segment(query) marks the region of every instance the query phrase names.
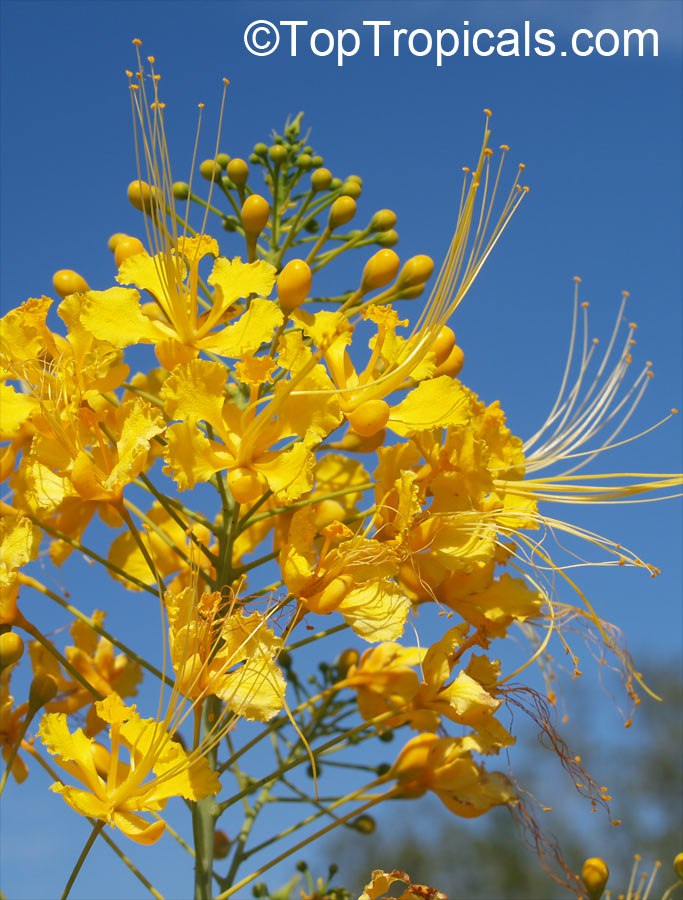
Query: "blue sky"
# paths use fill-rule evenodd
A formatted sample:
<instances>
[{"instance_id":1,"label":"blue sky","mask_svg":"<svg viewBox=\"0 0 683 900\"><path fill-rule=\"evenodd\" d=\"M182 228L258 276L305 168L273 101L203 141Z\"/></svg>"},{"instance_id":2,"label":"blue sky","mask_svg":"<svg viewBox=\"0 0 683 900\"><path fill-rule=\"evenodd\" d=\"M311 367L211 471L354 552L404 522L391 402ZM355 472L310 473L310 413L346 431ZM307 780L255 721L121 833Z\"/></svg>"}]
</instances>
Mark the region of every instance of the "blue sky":
<instances>
[{"instance_id":1,"label":"blue sky","mask_svg":"<svg viewBox=\"0 0 683 900\"><path fill-rule=\"evenodd\" d=\"M591 302L592 333L607 338L622 289L631 291L631 318L638 322L637 360L652 359L656 375L632 426L636 432L683 403L681 369L681 5L673 2L248 2L6 2L2 2L2 215L0 284L3 310L51 289L51 273L63 267L79 269L94 288L110 287L115 273L105 239L114 231L134 231L140 224L126 201L125 187L135 176L129 101L124 70L135 65L130 39L140 37L162 71L175 178L187 178L199 100L207 103L202 156L211 153L223 75L231 80L221 148L232 155L245 155L288 115L304 109L314 145L335 174L359 173L364 178L363 211L390 206L398 213L401 256L424 252L439 260L452 234L462 165L473 163L480 142L484 107L492 108L494 142L510 144L512 160L526 163L530 194L458 313L454 325L467 359L463 377L486 400L500 399L514 431L525 437L534 431L555 396L568 340L573 274L583 276L583 297ZM283 47L263 59L246 53L243 29L254 19L308 19L311 28L361 28L362 20L377 18L408 29L523 27L525 19L565 37L576 28L656 28L660 36L660 57L451 58L439 69L430 58L371 56L368 44L342 67L306 52L292 59ZM681 659L681 507L673 502L568 514L627 544L664 571L655 581L638 571L585 572L580 578L603 615L622 626L633 652ZM45 808L45 822L19 815L38 785L11 794L2 823L8 861L3 867L9 896L48 897L52 878L65 878L85 832L56 797ZM681 417L651 436L594 464L626 471L681 471ZM36 840L49 841L64 861L46 875L27 870ZM73 896L91 896L111 855L105 848L81 877ZM61 827L55 832L46 819L54 815ZM239 252L227 242L223 252Z\"/></svg>"}]
</instances>

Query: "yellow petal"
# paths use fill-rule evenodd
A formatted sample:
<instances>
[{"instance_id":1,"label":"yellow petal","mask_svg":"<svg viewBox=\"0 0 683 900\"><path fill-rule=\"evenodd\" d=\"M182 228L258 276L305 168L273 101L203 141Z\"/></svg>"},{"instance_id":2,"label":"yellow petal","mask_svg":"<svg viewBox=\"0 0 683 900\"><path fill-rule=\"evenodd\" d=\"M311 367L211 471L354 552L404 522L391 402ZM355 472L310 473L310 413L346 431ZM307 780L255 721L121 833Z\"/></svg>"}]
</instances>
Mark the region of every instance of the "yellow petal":
<instances>
[{"instance_id":1,"label":"yellow petal","mask_svg":"<svg viewBox=\"0 0 683 900\"><path fill-rule=\"evenodd\" d=\"M215 262L213 270L208 279L209 284L216 287L217 296L216 301L223 309L227 309L233 302L239 299L246 299L252 295L259 297L268 297L272 290L275 279L276 269L271 265L263 261L258 261L250 263L243 263L239 257L230 260L220 256Z\"/></svg>"},{"instance_id":2,"label":"yellow petal","mask_svg":"<svg viewBox=\"0 0 683 900\"><path fill-rule=\"evenodd\" d=\"M198 342L198 346L205 351L232 358L238 358L255 353L264 343L272 341L276 331L283 321L283 315L279 307L275 302L258 297L250 302L248 309L235 322L207 335Z\"/></svg>"},{"instance_id":3,"label":"yellow petal","mask_svg":"<svg viewBox=\"0 0 683 900\"><path fill-rule=\"evenodd\" d=\"M84 328L96 338L107 341L119 348L138 343L152 343L159 333L150 320L142 313L139 302L140 296L137 290L122 288L111 288L104 291L89 291L78 295L81 305L80 320Z\"/></svg>"},{"instance_id":4,"label":"yellow petal","mask_svg":"<svg viewBox=\"0 0 683 900\"><path fill-rule=\"evenodd\" d=\"M228 468L233 463L233 457L218 444L209 440L198 428L184 422L172 425L167 429L165 437L167 442L164 455L167 464L164 468L164 473L172 476L181 490L192 488L198 483L208 481L215 472Z\"/></svg>"},{"instance_id":5,"label":"yellow petal","mask_svg":"<svg viewBox=\"0 0 683 900\"><path fill-rule=\"evenodd\" d=\"M391 411L388 427L401 436L409 436L417 432L437 428L466 424L470 417L472 398L471 393L457 381L447 376L441 376L421 383L409 393L407 397Z\"/></svg>"},{"instance_id":6,"label":"yellow petal","mask_svg":"<svg viewBox=\"0 0 683 900\"><path fill-rule=\"evenodd\" d=\"M176 367L167 378L161 390L160 395L169 418L182 420L188 423L205 421L220 431L223 425L222 411L225 398L225 387L229 377L228 371L223 364L198 359Z\"/></svg>"},{"instance_id":7,"label":"yellow petal","mask_svg":"<svg viewBox=\"0 0 683 900\"><path fill-rule=\"evenodd\" d=\"M2 383L0 387L0 440L8 440L17 433L21 427L33 414L39 410L39 403L34 397L18 392L8 384Z\"/></svg>"},{"instance_id":8,"label":"yellow petal","mask_svg":"<svg viewBox=\"0 0 683 900\"><path fill-rule=\"evenodd\" d=\"M234 713L251 721L267 721L281 711L284 705L286 683L280 671L270 658L255 656L240 668L226 675L212 688L219 697L225 701Z\"/></svg>"},{"instance_id":9,"label":"yellow petal","mask_svg":"<svg viewBox=\"0 0 683 900\"><path fill-rule=\"evenodd\" d=\"M150 823L140 816L130 812L115 811L113 815L114 824L128 837L137 843L144 845L150 845L158 841L165 831L165 823L160 820L156 820Z\"/></svg>"},{"instance_id":10,"label":"yellow petal","mask_svg":"<svg viewBox=\"0 0 683 900\"><path fill-rule=\"evenodd\" d=\"M410 608L410 601L392 582L380 582L363 584L349 593L339 605L338 610L347 622L360 637L372 643L379 641L391 641L401 636Z\"/></svg>"},{"instance_id":11,"label":"yellow petal","mask_svg":"<svg viewBox=\"0 0 683 900\"><path fill-rule=\"evenodd\" d=\"M262 473L265 477L269 487L279 502L286 503L292 502L298 499L312 487L313 483L315 459L312 453L301 443L296 443L290 449L266 455L253 464L253 468Z\"/></svg>"}]
</instances>

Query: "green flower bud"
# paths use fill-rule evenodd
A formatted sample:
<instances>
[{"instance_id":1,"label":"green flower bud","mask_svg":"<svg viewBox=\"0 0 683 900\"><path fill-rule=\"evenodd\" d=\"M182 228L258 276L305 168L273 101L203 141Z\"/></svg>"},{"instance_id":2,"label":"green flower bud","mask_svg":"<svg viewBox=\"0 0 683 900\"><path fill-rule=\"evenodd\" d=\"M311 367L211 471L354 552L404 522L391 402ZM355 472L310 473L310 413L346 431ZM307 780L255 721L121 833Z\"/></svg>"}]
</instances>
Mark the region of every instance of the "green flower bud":
<instances>
[{"instance_id":1,"label":"green flower bud","mask_svg":"<svg viewBox=\"0 0 683 900\"><path fill-rule=\"evenodd\" d=\"M183 182L175 182L172 187L173 195L175 199L181 200L185 200L189 197L190 189L188 184Z\"/></svg>"},{"instance_id":2,"label":"green flower bud","mask_svg":"<svg viewBox=\"0 0 683 900\"><path fill-rule=\"evenodd\" d=\"M602 896L609 877L609 870L605 862L599 858L589 858L584 863L581 872L581 879L585 887L590 900L599 900Z\"/></svg>"},{"instance_id":3,"label":"green flower bud","mask_svg":"<svg viewBox=\"0 0 683 900\"><path fill-rule=\"evenodd\" d=\"M208 181L216 181L220 179L222 175L222 170L220 164L214 159L207 159L200 164L199 169L201 176Z\"/></svg>"},{"instance_id":4,"label":"green flower bud","mask_svg":"<svg viewBox=\"0 0 683 900\"><path fill-rule=\"evenodd\" d=\"M394 230L392 229L385 232L380 233L375 240L376 243L383 247L392 247L399 241L399 234Z\"/></svg>"},{"instance_id":5,"label":"green flower bud","mask_svg":"<svg viewBox=\"0 0 683 900\"><path fill-rule=\"evenodd\" d=\"M391 743L394 739L394 733L392 729L388 729L381 732L378 736L380 741L386 743Z\"/></svg>"},{"instance_id":6,"label":"green flower bud","mask_svg":"<svg viewBox=\"0 0 683 900\"><path fill-rule=\"evenodd\" d=\"M321 191L329 189L333 180L332 172L325 168L318 168L311 176L311 186L314 191Z\"/></svg>"},{"instance_id":7,"label":"green flower bud","mask_svg":"<svg viewBox=\"0 0 683 900\"><path fill-rule=\"evenodd\" d=\"M357 664L359 660L359 652L354 648L347 648L338 655L336 662L336 666L341 676L345 677L352 666Z\"/></svg>"},{"instance_id":8,"label":"green flower bud","mask_svg":"<svg viewBox=\"0 0 683 900\"><path fill-rule=\"evenodd\" d=\"M261 164L261 158L256 154L252 153L248 158L249 162L256 165Z\"/></svg>"},{"instance_id":9,"label":"green flower bud","mask_svg":"<svg viewBox=\"0 0 683 900\"><path fill-rule=\"evenodd\" d=\"M354 181L348 181L348 180L342 184L341 192L343 196L348 196L357 199L363 191L361 185Z\"/></svg>"},{"instance_id":10,"label":"green flower bud","mask_svg":"<svg viewBox=\"0 0 683 900\"><path fill-rule=\"evenodd\" d=\"M332 183L331 181L330 188L331 190L335 190L339 189L342 185L342 180L338 178L333 178Z\"/></svg>"},{"instance_id":11,"label":"green flower bud","mask_svg":"<svg viewBox=\"0 0 683 900\"><path fill-rule=\"evenodd\" d=\"M273 163L280 165L287 158L288 152L285 146L279 144L275 144L269 148L268 155Z\"/></svg>"},{"instance_id":12,"label":"green flower bud","mask_svg":"<svg viewBox=\"0 0 683 900\"><path fill-rule=\"evenodd\" d=\"M228 154L224 153L219 153L216 157L215 161L222 169L226 169L229 163L231 158Z\"/></svg>"},{"instance_id":13,"label":"green flower bud","mask_svg":"<svg viewBox=\"0 0 683 900\"><path fill-rule=\"evenodd\" d=\"M268 146L264 143L260 142L255 144L253 150L254 153L259 156L265 156L268 151Z\"/></svg>"},{"instance_id":14,"label":"green flower bud","mask_svg":"<svg viewBox=\"0 0 683 900\"><path fill-rule=\"evenodd\" d=\"M362 814L350 822L350 827L363 834L368 835L372 834L376 829L376 822L374 818L366 814Z\"/></svg>"},{"instance_id":15,"label":"green flower bud","mask_svg":"<svg viewBox=\"0 0 683 900\"><path fill-rule=\"evenodd\" d=\"M324 161L323 157L319 155L316 155L312 157L312 165L317 168L321 167L322 166Z\"/></svg>"},{"instance_id":16,"label":"green flower bud","mask_svg":"<svg viewBox=\"0 0 683 900\"><path fill-rule=\"evenodd\" d=\"M310 155L306 153L303 153L298 156L296 160L296 164L299 168L308 169L312 167L312 159Z\"/></svg>"},{"instance_id":17,"label":"green flower bud","mask_svg":"<svg viewBox=\"0 0 683 900\"><path fill-rule=\"evenodd\" d=\"M371 219L370 226L371 230L377 232L384 232L394 228L397 221L397 217L394 211L387 209L383 209L376 212Z\"/></svg>"},{"instance_id":18,"label":"green flower bud","mask_svg":"<svg viewBox=\"0 0 683 900\"><path fill-rule=\"evenodd\" d=\"M220 829L216 829L214 832L214 843L213 854L216 859L223 859L227 857L230 851L231 843L226 833Z\"/></svg>"},{"instance_id":19,"label":"green flower bud","mask_svg":"<svg viewBox=\"0 0 683 900\"><path fill-rule=\"evenodd\" d=\"M31 682L29 694L29 713L34 714L39 709L54 699L57 693L58 689L56 680L50 675L43 673L38 673Z\"/></svg>"},{"instance_id":20,"label":"green flower bud","mask_svg":"<svg viewBox=\"0 0 683 900\"><path fill-rule=\"evenodd\" d=\"M238 188L243 187L247 181L249 173L249 169L247 164L242 158L232 158L227 167L227 175L234 185Z\"/></svg>"},{"instance_id":21,"label":"green flower bud","mask_svg":"<svg viewBox=\"0 0 683 900\"><path fill-rule=\"evenodd\" d=\"M353 174L348 176L347 176L346 180L348 181L352 181L357 182L362 188L363 181L361 177L357 175Z\"/></svg>"}]
</instances>

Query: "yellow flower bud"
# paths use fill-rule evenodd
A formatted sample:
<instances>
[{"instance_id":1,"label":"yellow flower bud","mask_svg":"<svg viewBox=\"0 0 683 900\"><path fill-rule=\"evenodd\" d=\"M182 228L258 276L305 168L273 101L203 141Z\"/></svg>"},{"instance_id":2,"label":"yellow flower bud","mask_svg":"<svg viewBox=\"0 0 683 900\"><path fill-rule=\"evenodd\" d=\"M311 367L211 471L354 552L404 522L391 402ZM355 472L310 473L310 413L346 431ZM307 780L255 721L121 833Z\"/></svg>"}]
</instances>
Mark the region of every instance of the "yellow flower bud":
<instances>
[{"instance_id":1,"label":"yellow flower bud","mask_svg":"<svg viewBox=\"0 0 683 900\"><path fill-rule=\"evenodd\" d=\"M371 219L370 226L373 231L382 232L393 229L397 221L397 217L395 212L389 209L383 209L376 212Z\"/></svg>"},{"instance_id":2,"label":"yellow flower bud","mask_svg":"<svg viewBox=\"0 0 683 900\"><path fill-rule=\"evenodd\" d=\"M308 598L307 604L311 611L318 614L325 615L334 611L345 598L353 586L353 578L349 575L343 575L333 578L331 581L322 591L312 597Z\"/></svg>"},{"instance_id":3,"label":"yellow flower bud","mask_svg":"<svg viewBox=\"0 0 683 900\"><path fill-rule=\"evenodd\" d=\"M88 291L89 286L83 277L73 270L64 269L54 273L53 278L53 285L56 292L63 298L74 293Z\"/></svg>"},{"instance_id":4,"label":"yellow flower bud","mask_svg":"<svg viewBox=\"0 0 683 900\"><path fill-rule=\"evenodd\" d=\"M364 268L361 285L362 292L366 293L383 287L390 283L397 275L400 265L399 257L392 249L383 249L378 251L369 259Z\"/></svg>"},{"instance_id":5,"label":"yellow flower bud","mask_svg":"<svg viewBox=\"0 0 683 900\"><path fill-rule=\"evenodd\" d=\"M33 714L39 709L54 699L58 691L57 682L52 676L45 673L38 673L31 682L29 693L29 712Z\"/></svg>"},{"instance_id":6,"label":"yellow flower bud","mask_svg":"<svg viewBox=\"0 0 683 900\"><path fill-rule=\"evenodd\" d=\"M127 237L119 241L116 245L114 252L115 261L118 268L125 260L135 255L145 252L145 248L141 241L134 237L127 236Z\"/></svg>"},{"instance_id":7,"label":"yellow flower bud","mask_svg":"<svg viewBox=\"0 0 683 900\"><path fill-rule=\"evenodd\" d=\"M224 153L218 153L215 159L216 163L223 169L226 169L229 163L231 158L228 154Z\"/></svg>"},{"instance_id":8,"label":"yellow flower bud","mask_svg":"<svg viewBox=\"0 0 683 900\"><path fill-rule=\"evenodd\" d=\"M364 438L374 435L386 426L390 415L390 406L383 400L372 399L361 404L354 410L347 414L347 419L353 430Z\"/></svg>"},{"instance_id":9,"label":"yellow flower bud","mask_svg":"<svg viewBox=\"0 0 683 900\"><path fill-rule=\"evenodd\" d=\"M132 206L138 210L149 214L158 206L158 194L157 190L146 182L139 180L135 180L129 184L127 191L128 198Z\"/></svg>"},{"instance_id":10,"label":"yellow flower bud","mask_svg":"<svg viewBox=\"0 0 683 900\"><path fill-rule=\"evenodd\" d=\"M675 873L679 879L683 881L683 852L676 854L673 862L673 866Z\"/></svg>"},{"instance_id":11,"label":"yellow flower bud","mask_svg":"<svg viewBox=\"0 0 683 900\"><path fill-rule=\"evenodd\" d=\"M109 771L111 763L111 756L106 747L97 742L93 741L90 748L92 758L95 768L100 776L106 776Z\"/></svg>"},{"instance_id":12,"label":"yellow flower bud","mask_svg":"<svg viewBox=\"0 0 683 900\"><path fill-rule=\"evenodd\" d=\"M249 169L247 164L242 158L232 158L227 166L227 174L230 179L238 188L243 187L247 181L249 173Z\"/></svg>"},{"instance_id":13,"label":"yellow flower bud","mask_svg":"<svg viewBox=\"0 0 683 900\"><path fill-rule=\"evenodd\" d=\"M109 237L108 242L108 246L109 250L113 253L118 243L123 240L129 238L129 235L122 233L114 233Z\"/></svg>"},{"instance_id":14,"label":"yellow flower bud","mask_svg":"<svg viewBox=\"0 0 683 900\"><path fill-rule=\"evenodd\" d=\"M296 165L300 168L306 169L310 169L313 165L312 161L312 157L307 153L302 153L297 157L296 161Z\"/></svg>"},{"instance_id":15,"label":"yellow flower bud","mask_svg":"<svg viewBox=\"0 0 683 900\"><path fill-rule=\"evenodd\" d=\"M21 659L24 651L24 642L20 635L12 631L8 631L0 634L0 671L13 665Z\"/></svg>"},{"instance_id":16,"label":"yellow flower bud","mask_svg":"<svg viewBox=\"0 0 683 900\"><path fill-rule=\"evenodd\" d=\"M455 345L447 358L442 364L438 366L434 372L434 377L445 375L452 377L456 377L462 369L464 364L464 354L462 350L459 346Z\"/></svg>"},{"instance_id":17,"label":"yellow flower bud","mask_svg":"<svg viewBox=\"0 0 683 900\"><path fill-rule=\"evenodd\" d=\"M244 467L239 467L230 471L227 478L229 488L235 501L240 504L254 501L260 497L266 489L267 485L261 474L255 471Z\"/></svg>"},{"instance_id":18,"label":"yellow flower bud","mask_svg":"<svg viewBox=\"0 0 683 900\"><path fill-rule=\"evenodd\" d=\"M216 829L214 832L214 837L213 856L217 859L223 859L227 857L230 851L231 846L231 842L226 833L220 829Z\"/></svg>"},{"instance_id":19,"label":"yellow flower bud","mask_svg":"<svg viewBox=\"0 0 683 900\"><path fill-rule=\"evenodd\" d=\"M346 179L347 182L355 182L361 186L362 188L363 182L361 176L354 174L350 174Z\"/></svg>"},{"instance_id":20,"label":"yellow flower bud","mask_svg":"<svg viewBox=\"0 0 683 900\"><path fill-rule=\"evenodd\" d=\"M202 161L199 167L200 174L206 181L218 181L222 175L222 171L221 167L215 159L207 159Z\"/></svg>"},{"instance_id":21,"label":"yellow flower bud","mask_svg":"<svg viewBox=\"0 0 683 900\"><path fill-rule=\"evenodd\" d=\"M260 234L267 225L270 211L270 208L266 200L260 195L256 194L252 194L243 202L241 213L242 223L245 230L248 234Z\"/></svg>"},{"instance_id":22,"label":"yellow flower bud","mask_svg":"<svg viewBox=\"0 0 683 900\"><path fill-rule=\"evenodd\" d=\"M584 862L581 873L581 878L590 899L591 900L600 900L603 893L609 877L609 870L605 862L599 858L589 858Z\"/></svg>"},{"instance_id":23,"label":"yellow flower bud","mask_svg":"<svg viewBox=\"0 0 683 900\"><path fill-rule=\"evenodd\" d=\"M185 200L189 197L190 191L189 184L182 182L175 182L172 186L172 190L174 198L180 200Z\"/></svg>"},{"instance_id":24,"label":"yellow flower bud","mask_svg":"<svg viewBox=\"0 0 683 900\"><path fill-rule=\"evenodd\" d=\"M287 263L277 278L277 291L280 302L285 309L291 309L299 307L309 295L312 281L312 274L309 266L304 260L294 259Z\"/></svg>"},{"instance_id":25,"label":"yellow flower bud","mask_svg":"<svg viewBox=\"0 0 683 900\"><path fill-rule=\"evenodd\" d=\"M400 287L411 287L424 284L432 275L434 267L434 262L428 255L420 254L409 259L404 265L399 276L398 283Z\"/></svg>"},{"instance_id":26,"label":"yellow flower bud","mask_svg":"<svg viewBox=\"0 0 683 900\"><path fill-rule=\"evenodd\" d=\"M315 524L318 530L335 521L342 521L346 514L345 509L339 501L332 499L326 499L315 505Z\"/></svg>"},{"instance_id":27,"label":"yellow flower bud","mask_svg":"<svg viewBox=\"0 0 683 900\"><path fill-rule=\"evenodd\" d=\"M434 353L437 366L444 362L449 356L455 344L455 332L448 326L443 326L438 335L431 348L432 352Z\"/></svg>"},{"instance_id":28,"label":"yellow flower bud","mask_svg":"<svg viewBox=\"0 0 683 900\"><path fill-rule=\"evenodd\" d=\"M332 174L328 168L318 168L311 176L311 184L314 191L320 191L327 190L330 188L333 178Z\"/></svg>"},{"instance_id":29,"label":"yellow flower bud","mask_svg":"<svg viewBox=\"0 0 683 900\"><path fill-rule=\"evenodd\" d=\"M357 207L355 200L347 196L341 196L331 206L329 217L329 228L332 230L340 226L345 225L352 220L356 213Z\"/></svg>"},{"instance_id":30,"label":"yellow flower bud","mask_svg":"<svg viewBox=\"0 0 683 900\"><path fill-rule=\"evenodd\" d=\"M387 231L379 234L376 239L376 243L383 247L390 247L395 246L399 239L398 233L395 230L391 229Z\"/></svg>"}]
</instances>

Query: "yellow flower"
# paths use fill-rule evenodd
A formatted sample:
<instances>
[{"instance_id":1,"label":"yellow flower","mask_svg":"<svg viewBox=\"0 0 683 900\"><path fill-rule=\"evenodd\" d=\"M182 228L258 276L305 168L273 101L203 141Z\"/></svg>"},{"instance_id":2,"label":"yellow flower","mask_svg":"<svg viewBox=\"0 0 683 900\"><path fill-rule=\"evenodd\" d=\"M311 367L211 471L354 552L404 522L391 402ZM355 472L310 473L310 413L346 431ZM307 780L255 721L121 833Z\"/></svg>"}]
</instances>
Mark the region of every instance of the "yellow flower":
<instances>
[{"instance_id":1,"label":"yellow flower","mask_svg":"<svg viewBox=\"0 0 683 900\"><path fill-rule=\"evenodd\" d=\"M169 618L171 658L176 675L176 684L181 693L196 701L210 695L218 696L235 715L251 720L267 721L283 709L286 683L274 660L284 643L266 625L266 618L258 613L246 614L242 611L221 611L221 593L204 593L198 598L195 588L186 588L178 593L166 591L165 600Z\"/></svg>"},{"instance_id":2,"label":"yellow flower","mask_svg":"<svg viewBox=\"0 0 683 900\"><path fill-rule=\"evenodd\" d=\"M17 601L19 589L19 569L37 557L40 540L40 531L26 516L3 513L0 517L0 626L13 624L18 616Z\"/></svg>"},{"instance_id":3,"label":"yellow flower","mask_svg":"<svg viewBox=\"0 0 683 900\"><path fill-rule=\"evenodd\" d=\"M48 712L42 719L39 733L42 741L57 763L80 787L55 782L51 787L79 814L101 820L119 829L128 837L141 844L152 844L160 838L165 829L165 823L157 818L150 821L141 814L156 813L164 808L169 798L176 796L195 801L216 793L220 788L218 778L201 755L185 751L166 729L165 725L152 719L141 719L133 707L126 707L116 693L95 704L98 716L109 725L110 751L103 766L99 752L99 772L95 762L95 743L79 729L72 733L68 729L65 714ZM129 757L128 764L121 758L125 750Z\"/></svg>"},{"instance_id":4,"label":"yellow flower","mask_svg":"<svg viewBox=\"0 0 683 900\"><path fill-rule=\"evenodd\" d=\"M68 661L93 689L103 696L115 693L122 698L135 695L142 675L140 666L124 654L115 654L113 645L82 620L75 620L70 628L74 644L66 648L65 655ZM56 658L40 643L32 642L29 648L33 670L36 675L42 673L52 676L57 684L58 696L44 707L49 712L61 712L70 715L79 710L89 706L85 722L85 735L94 736L104 727L104 722L98 717L91 692L80 682L62 670ZM96 609L91 617L99 627L104 621L105 613Z\"/></svg>"},{"instance_id":5,"label":"yellow flower","mask_svg":"<svg viewBox=\"0 0 683 900\"><path fill-rule=\"evenodd\" d=\"M293 515L287 538L280 552L280 564L284 582L291 593L309 611L323 615L338 611L358 635L369 641L392 640L401 635L411 603L392 579L398 569L398 559L392 550L375 540L357 536L340 522L332 522L322 528L322 547L316 548L317 527L315 510L305 506Z\"/></svg>"},{"instance_id":6,"label":"yellow flower","mask_svg":"<svg viewBox=\"0 0 683 900\"><path fill-rule=\"evenodd\" d=\"M461 738L440 737L427 733L416 736L404 746L392 767L389 775L397 780L396 796L411 798L422 796L427 790L433 791L446 807L457 815L468 818L480 816L496 805L516 804L516 796L510 782L502 773L496 772L489 773L472 759L472 752L481 752L480 743L473 737Z\"/></svg>"}]
</instances>

